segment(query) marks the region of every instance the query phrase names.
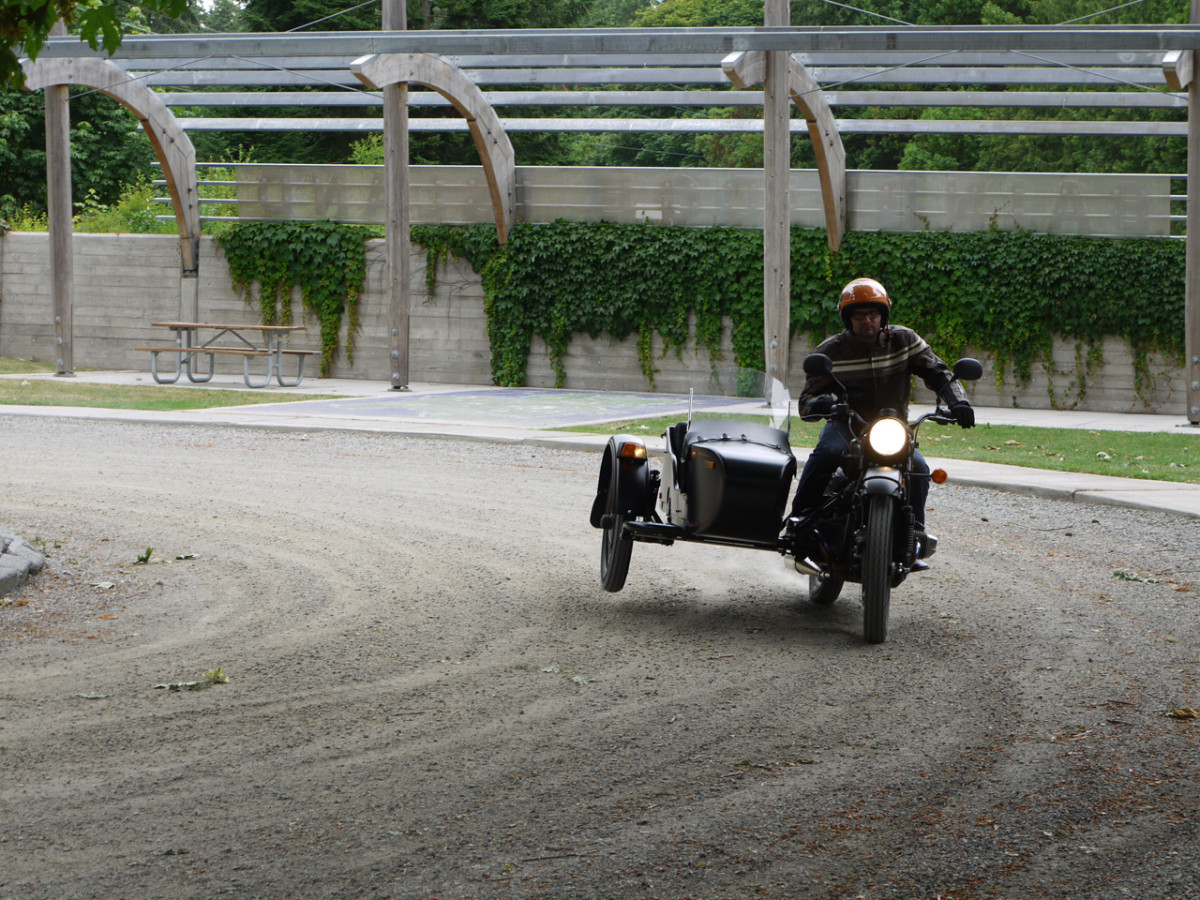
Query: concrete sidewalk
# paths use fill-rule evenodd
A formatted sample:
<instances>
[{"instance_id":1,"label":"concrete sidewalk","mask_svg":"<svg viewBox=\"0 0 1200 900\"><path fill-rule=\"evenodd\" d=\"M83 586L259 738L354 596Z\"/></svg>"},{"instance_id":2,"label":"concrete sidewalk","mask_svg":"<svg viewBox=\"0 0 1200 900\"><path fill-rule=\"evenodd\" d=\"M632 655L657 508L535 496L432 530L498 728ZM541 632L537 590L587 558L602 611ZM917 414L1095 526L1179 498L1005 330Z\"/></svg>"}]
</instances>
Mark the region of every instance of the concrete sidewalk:
<instances>
[{"instance_id":1,"label":"concrete sidewalk","mask_svg":"<svg viewBox=\"0 0 1200 900\"><path fill-rule=\"evenodd\" d=\"M163 413L121 410L17 406L0 407L0 414L76 417L154 423L206 424L215 426L305 430L346 430L513 443L600 452L609 435L563 432L552 429L653 415L686 415L687 398L674 395L452 385L413 384L408 391L393 391L386 382L311 378L295 388L268 387L260 390L292 397L292 402ZM1115 505L1200 516L1200 485L1059 472L959 460L930 458L931 465L945 468L954 482L1067 501ZM1183 415L1119 414L1068 411L976 408L978 423L1078 429L1195 434L1200 448L1200 429L1189 425ZM155 386L148 373L136 372L79 373L62 381L134 386ZM217 376L206 385L181 384L171 387L181 390L247 390L240 375ZM6 380L56 379L53 375L0 376ZM795 448L802 461L807 449Z\"/></svg>"}]
</instances>

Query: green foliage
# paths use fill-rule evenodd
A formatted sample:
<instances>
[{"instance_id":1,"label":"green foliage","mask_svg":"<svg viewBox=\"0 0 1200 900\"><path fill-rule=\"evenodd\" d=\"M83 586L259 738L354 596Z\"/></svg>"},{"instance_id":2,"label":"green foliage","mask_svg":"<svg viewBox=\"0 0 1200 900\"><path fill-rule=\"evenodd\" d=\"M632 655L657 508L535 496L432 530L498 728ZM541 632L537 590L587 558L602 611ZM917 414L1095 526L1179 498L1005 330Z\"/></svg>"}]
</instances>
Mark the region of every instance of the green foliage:
<instances>
[{"instance_id":1,"label":"green foliage","mask_svg":"<svg viewBox=\"0 0 1200 900\"><path fill-rule=\"evenodd\" d=\"M206 202L201 205L201 214L210 217L222 217L235 219L239 216L236 202L237 194L235 166L208 166L200 176L203 180L198 184L199 196L204 201L226 200L230 203L218 203ZM219 223L201 222L201 230L220 231L224 226ZM248 158L236 162L252 162Z\"/></svg>"},{"instance_id":2,"label":"green foliage","mask_svg":"<svg viewBox=\"0 0 1200 900\"><path fill-rule=\"evenodd\" d=\"M1181 360L1183 353L1184 242L1155 239L1119 240L998 231L964 234L929 232L914 234L865 233L848 235L838 269L841 276L869 275L883 281L896 301L896 320L920 331L946 358L959 354L967 345L996 355L998 381L1010 367L1019 383L1028 383L1035 359L1040 357L1051 374L1050 351L1053 337L1079 341L1093 350L1105 336L1126 337L1138 360L1138 379L1149 377L1145 354L1155 350ZM1094 355L1084 371L1095 366Z\"/></svg>"},{"instance_id":3,"label":"green foliage","mask_svg":"<svg viewBox=\"0 0 1200 900\"><path fill-rule=\"evenodd\" d=\"M243 22L243 7L235 0L213 0L206 8L202 8L199 13L202 24L202 30L210 32L223 33L234 33L248 31L250 27Z\"/></svg>"},{"instance_id":4,"label":"green foliage","mask_svg":"<svg viewBox=\"0 0 1200 900\"><path fill-rule=\"evenodd\" d=\"M426 250L427 257L426 274L427 293L432 296L436 289L437 268L441 261L451 255L468 261L477 273L485 273L492 258L500 251L494 226L488 225L458 226L437 226L420 225L412 227L410 233L412 242Z\"/></svg>"},{"instance_id":5,"label":"green foliage","mask_svg":"<svg viewBox=\"0 0 1200 900\"><path fill-rule=\"evenodd\" d=\"M325 221L312 223L282 222L258 222L236 225L216 235L226 255L234 287L243 293L247 303L252 302L254 285L258 285L258 298L263 324L293 324L292 287L299 285L304 309L313 313L319 321L322 341L321 375L327 378L339 348L339 333L344 318L348 318L346 354L352 363L355 337L359 328L358 303L366 277L365 242L377 234L369 228Z\"/></svg>"},{"instance_id":6,"label":"green foliage","mask_svg":"<svg viewBox=\"0 0 1200 900\"><path fill-rule=\"evenodd\" d=\"M6 226L14 231L29 232L48 232L48 216L46 212L37 208L30 204L26 204L19 209L13 211L3 220Z\"/></svg>"},{"instance_id":7,"label":"green foliage","mask_svg":"<svg viewBox=\"0 0 1200 900\"><path fill-rule=\"evenodd\" d=\"M155 202L156 191L152 185L140 177L136 184L127 186L116 203L111 206L100 201L94 190L90 189L84 201L76 204L77 211L73 225L74 231L82 233L116 233L161 234L175 233L178 228L170 221L156 221L156 214L169 212L169 207L161 206Z\"/></svg>"},{"instance_id":8,"label":"green foliage","mask_svg":"<svg viewBox=\"0 0 1200 900\"><path fill-rule=\"evenodd\" d=\"M0 4L0 85L18 89L24 82L24 75L14 48L22 47L22 56L35 60L56 21L61 20L94 50L101 47L110 54L120 45L123 25L134 9L138 13L159 13L173 17L184 15L188 6L187 0L139 0L139 7L130 7L128 3L99 0L22 0Z\"/></svg>"},{"instance_id":9,"label":"green foliage","mask_svg":"<svg viewBox=\"0 0 1200 900\"><path fill-rule=\"evenodd\" d=\"M253 32L285 32L311 26L313 31L378 31L381 27L381 8L379 4L347 4L325 0L246 0L241 17L246 29Z\"/></svg>"},{"instance_id":10,"label":"green foliage","mask_svg":"<svg viewBox=\"0 0 1200 900\"><path fill-rule=\"evenodd\" d=\"M633 23L638 27L717 27L762 26L764 19L764 0L662 0L664 1L638 13Z\"/></svg>"},{"instance_id":11,"label":"green foliage","mask_svg":"<svg viewBox=\"0 0 1200 900\"><path fill-rule=\"evenodd\" d=\"M381 133L375 133L352 143L350 162L356 165L383 165L385 160L385 152L383 136Z\"/></svg>"},{"instance_id":12,"label":"green foliage","mask_svg":"<svg viewBox=\"0 0 1200 900\"><path fill-rule=\"evenodd\" d=\"M654 5L654 0L594 0L591 8L584 19L580 24L584 27L598 27L609 28L630 26L639 11L650 8Z\"/></svg>"},{"instance_id":13,"label":"green foliage","mask_svg":"<svg viewBox=\"0 0 1200 900\"><path fill-rule=\"evenodd\" d=\"M92 191L99 203L115 204L125 188L140 177L152 178L155 155L149 141L130 113L114 100L101 93L71 88L71 158L74 201L84 201ZM45 100L41 92L0 91L0 213L30 203L43 209L46 204Z\"/></svg>"},{"instance_id":14,"label":"green foliage","mask_svg":"<svg viewBox=\"0 0 1200 900\"><path fill-rule=\"evenodd\" d=\"M1037 358L1054 375L1050 352L1054 336L1079 342L1079 390L1100 363L1097 347L1106 336L1125 337L1135 354L1140 387L1149 376L1147 354L1153 351L1183 359L1184 242L1159 239L1119 240L994 231L979 233L851 233L837 256L828 251L824 230L793 229L791 240L792 332L821 336L840 329L834 302L840 288L853 277L872 276L887 285L895 303L895 321L921 332L944 358L953 358L969 347L996 356L998 381L1010 371L1020 383L1028 383ZM723 319L729 317L736 365L762 369L762 233L724 228L696 228L561 222L550 225L516 225L506 246L496 247L494 230L486 226L413 230L413 241L429 251L429 272L447 252L469 260L483 279L494 379L498 385L523 385L532 337L544 339L560 386L565 378L563 359L573 334L609 335L618 341L636 333L642 370L652 384L655 372L651 339L659 334L666 351L680 351L689 339L689 321L694 321L695 341L718 360Z\"/></svg>"},{"instance_id":15,"label":"green foliage","mask_svg":"<svg viewBox=\"0 0 1200 900\"><path fill-rule=\"evenodd\" d=\"M591 0L438 0L433 5L433 27L441 29L532 28L560 28L574 26L587 14L592 4Z\"/></svg>"},{"instance_id":16,"label":"green foliage","mask_svg":"<svg viewBox=\"0 0 1200 900\"><path fill-rule=\"evenodd\" d=\"M603 333L620 340L637 333L639 359L646 377L653 383L652 337L659 334L665 347L680 352L689 339L689 318L694 315L696 340L717 359L724 315L741 305L759 305L759 322L752 327L761 335L761 235L727 228L668 228L646 225L558 222L551 226L516 226L507 245L493 256L483 272L494 380L501 385L523 384L530 342L535 334L546 342L559 386L566 377L562 361L573 333L583 333L595 337ZM742 321L735 317L734 340L742 339Z\"/></svg>"}]
</instances>

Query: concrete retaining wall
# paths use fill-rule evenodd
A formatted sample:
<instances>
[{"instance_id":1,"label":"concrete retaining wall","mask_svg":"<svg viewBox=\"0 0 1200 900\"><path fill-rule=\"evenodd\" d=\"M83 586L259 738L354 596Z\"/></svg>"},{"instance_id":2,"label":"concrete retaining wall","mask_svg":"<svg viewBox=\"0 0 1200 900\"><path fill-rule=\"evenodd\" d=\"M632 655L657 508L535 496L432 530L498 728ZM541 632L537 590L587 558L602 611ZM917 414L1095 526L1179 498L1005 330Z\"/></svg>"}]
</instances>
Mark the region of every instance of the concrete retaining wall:
<instances>
[{"instance_id":1,"label":"concrete retaining wall","mask_svg":"<svg viewBox=\"0 0 1200 900\"><path fill-rule=\"evenodd\" d=\"M172 236L75 234L74 368L149 371L149 355L132 348L171 340L171 332L150 326L155 321L192 319L191 299L182 297L177 239ZM430 299L425 291L424 252L414 254L410 373L413 381L452 383L490 383L490 357L480 281L468 264L453 259L441 268L436 296ZM0 355L56 361L53 310L48 267L48 237L44 234L9 233L0 240ZM368 245L366 291L360 302L360 325L352 364L343 349L331 374L335 377L389 380L387 331L388 311L381 298L385 251L380 240ZM215 240L205 237L201 242L198 286L198 314L200 321L240 323L257 321L257 312L233 292L225 258ZM290 340L290 347L320 350L319 324L309 321L309 331ZM242 362L238 359L217 359L217 372L241 373ZM298 291L293 308L300 309Z\"/></svg>"},{"instance_id":2,"label":"concrete retaining wall","mask_svg":"<svg viewBox=\"0 0 1200 900\"><path fill-rule=\"evenodd\" d=\"M149 356L132 348L169 339L170 333L151 327L150 322L192 317L191 299L181 297L178 240L171 236L115 235L75 235L74 240L76 288L74 330L74 368L149 371ZM1121 339L1112 338L1103 347L1103 366L1088 378L1085 396L1079 397L1075 344L1060 342L1055 349L1052 376L1039 361L1030 384L1019 389L1010 375L999 387L992 375L994 361L981 353L987 375L972 391L980 405L1034 408L1068 407L1095 411L1184 413L1186 400L1182 369L1161 359L1151 359L1154 378L1138 395L1131 354ZM466 262L451 259L441 264L433 297L425 290L425 253L417 250L413 260L410 378L414 382L490 384L490 357L480 280ZM10 232L0 239L0 356L55 360L55 335L48 263L48 235ZM369 244L366 292L360 302L361 327L352 365L343 350L331 374L335 377L390 381L387 332L388 312L382 296L384 253L382 241ZM576 335L565 360L568 389L650 390L638 363L635 337L622 341ZM232 290L225 260L214 239L201 240L197 313L202 321L256 322L258 316ZM678 356L655 343L658 391L682 390L710 366L707 353L691 346ZM554 377L545 347L536 340L526 369L530 386L553 387ZM803 337L793 341L791 356L793 393L802 381L801 361L812 345ZM291 346L317 350L321 346L317 324L310 322L310 331L294 339ZM241 361L217 360L218 371L241 373ZM726 334L723 356L730 361L733 353Z\"/></svg>"}]
</instances>

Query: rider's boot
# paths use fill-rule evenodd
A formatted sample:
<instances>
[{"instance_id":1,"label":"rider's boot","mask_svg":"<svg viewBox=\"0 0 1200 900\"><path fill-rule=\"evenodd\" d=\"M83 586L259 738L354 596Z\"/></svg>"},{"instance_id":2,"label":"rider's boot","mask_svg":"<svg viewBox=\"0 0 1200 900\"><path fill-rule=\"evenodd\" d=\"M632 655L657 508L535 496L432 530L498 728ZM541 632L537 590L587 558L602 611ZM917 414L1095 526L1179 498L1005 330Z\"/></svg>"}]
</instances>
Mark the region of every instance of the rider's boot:
<instances>
[{"instance_id":1,"label":"rider's boot","mask_svg":"<svg viewBox=\"0 0 1200 900\"><path fill-rule=\"evenodd\" d=\"M912 572L928 571L931 566L923 561L936 552L938 541L935 536L924 531L919 525L915 531L915 536L917 548L916 559L911 568Z\"/></svg>"},{"instance_id":2,"label":"rider's boot","mask_svg":"<svg viewBox=\"0 0 1200 900\"><path fill-rule=\"evenodd\" d=\"M790 547L798 565L802 563L813 569L820 569L815 561L821 558L819 537L811 526L805 527L801 525L808 517L809 513L803 512L798 515L792 515L786 521L782 538Z\"/></svg>"}]
</instances>

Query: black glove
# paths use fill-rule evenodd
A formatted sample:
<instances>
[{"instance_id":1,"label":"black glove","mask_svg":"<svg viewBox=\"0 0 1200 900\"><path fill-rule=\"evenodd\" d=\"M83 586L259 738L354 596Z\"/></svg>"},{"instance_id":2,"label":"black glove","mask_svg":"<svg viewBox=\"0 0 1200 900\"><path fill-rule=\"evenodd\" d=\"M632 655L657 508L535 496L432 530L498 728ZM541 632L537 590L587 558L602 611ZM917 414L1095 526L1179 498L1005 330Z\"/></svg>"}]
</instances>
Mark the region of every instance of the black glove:
<instances>
[{"instance_id":1,"label":"black glove","mask_svg":"<svg viewBox=\"0 0 1200 900\"><path fill-rule=\"evenodd\" d=\"M834 398L830 395L819 395L812 400L808 405L807 414L816 415L826 415L833 411L834 407Z\"/></svg>"},{"instance_id":2,"label":"black glove","mask_svg":"<svg viewBox=\"0 0 1200 900\"><path fill-rule=\"evenodd\" d=\"M975 426L975 415L973 409L969 403L965 401L959 401L951 405L950 410L951 414L957 423L964 429L968 429Z\"/></svg>"}]
</instances>

